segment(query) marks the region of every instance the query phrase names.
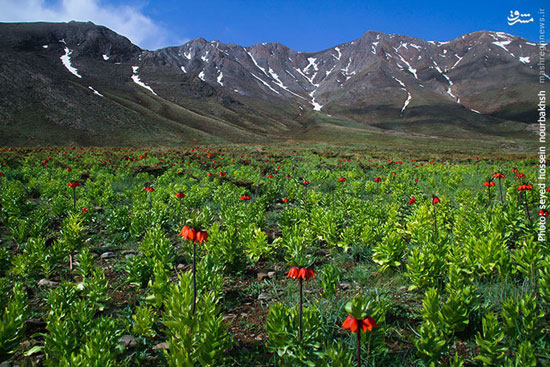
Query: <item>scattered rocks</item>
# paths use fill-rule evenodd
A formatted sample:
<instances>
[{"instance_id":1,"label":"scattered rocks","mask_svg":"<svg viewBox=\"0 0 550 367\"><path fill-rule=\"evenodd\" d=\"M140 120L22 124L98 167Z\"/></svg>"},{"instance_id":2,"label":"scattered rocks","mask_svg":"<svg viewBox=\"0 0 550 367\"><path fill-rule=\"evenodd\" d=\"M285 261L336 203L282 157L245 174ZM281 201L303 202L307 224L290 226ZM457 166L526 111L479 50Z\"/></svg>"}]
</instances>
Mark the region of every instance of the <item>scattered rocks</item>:
<instances>
[{"instance_id":1,"label":"scattered rocks","mask_svg":"<svg viewBox=\"0 0 550 367\"><path fill-rule=\"evenodd\" d=\"M346 290L350 288L351 286L351 284L349 283L342 282L340 283L339 284L339 285L342 290Z\"/></svg>"},{"instance_id":2,"label":"scattered rocks","mask_svg":"<svg viewBox=\"0 0 550 367\"><path fill-rule=\"evenodd\" d=\"M176 268L177 271L185 271L188 267L188 265L182 264L181 263L177 265Z\"/></svg>"},{"instance_id":3,"label":"scattered rocks","mask_svg":"<svg viewBox=\"0 0 550 367\"><path fill-rule=\"evenodd\" d=\"M163 342L156 345L151 349L156 350L169 350L169 346L168 343L164 342Z\"/></svg>"},{"instance_id":4,"label":"scattered rocks","mask_svg":"<svg viewBox=\"0 0 550 367\"><path fill-rule=\"evenodd\" d=\"M102 259L107 259L115 257L115 253L113 252L104 252L106 253L102 253L100 257Z\"/></svg>"},{"instance_id":5,"label":"scattered rocks","mask_svg":"<svg viewBox=\"0 0 550 367\"><path fill-rule=\"evenodd\" d=\"M37 284L39 286L44 286L50 288L56 288L59 283L57 282L45 279L41 279Z\"/></svg>"},{"instance_id":6,"label":"scattered rocks","mask_svg":"<svg viewBox=\"0 0 550 367\"><path fill-rule=\"evenodd\" d=\"M236 318L236 314L228 314L223 316L223 321L227 321L231 322Z\"/></svg>"},{"instance_id":7,"label":"scattered rocks","mask_svg":"<svg viewBox=\"0 0 550 367\"><path fill-rule=\"evenodd\" d=\"M130 335L123 335L123 336L119 338L118 343L125 347L133 347L137 345L137 343L134 337Z\"/></svg>"},{"instance_id":8,"label":"scattered rocks","mask_svg":"<svg viewBox=\"0 0 550 367\"><path fill-rule=\"evenodd\" d=\"M262 281L265 279L273 279L276 273L274 272L276 271L271 271L266 273L264 272L259 272L257 275L257 279L258 281Z\"/></svg>"}]
</instances>

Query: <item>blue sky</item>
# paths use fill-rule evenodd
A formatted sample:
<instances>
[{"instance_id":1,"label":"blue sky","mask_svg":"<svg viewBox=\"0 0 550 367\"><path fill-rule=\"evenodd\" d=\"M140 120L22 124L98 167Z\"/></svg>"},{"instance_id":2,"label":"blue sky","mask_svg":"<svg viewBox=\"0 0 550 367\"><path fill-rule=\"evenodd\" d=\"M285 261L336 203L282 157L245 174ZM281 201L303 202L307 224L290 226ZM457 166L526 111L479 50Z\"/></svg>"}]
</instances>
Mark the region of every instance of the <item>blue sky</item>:
<instances>
[{"instance_id":1,"label":"blue sky","mask_svg":"<svg viewBox=\"0 0 550 367\"><path fill-rule=\"evenodd\" d=\"M537 41L539 32L539 8L544 7L545 2L532 0L514 1L394 1L278 0L245 1L241 0L136 0L0 0L0 21L6 22L21 21L51 21L88 20L107 26L128 37L139 46L150 49L182 44L197 37L246 46L262 42L279 42L298 51L318 51L359 38L367 31L371 30L408 35L430 40L446 41L467 33L480 30L502 31ZM530 13L534 19L533 23L509 26L506 19L511 10L518 10L522 13ZM550 6L546 9L550 19ZM549 31L546 39L550 39Z\"/></svg>"}]
</instances>

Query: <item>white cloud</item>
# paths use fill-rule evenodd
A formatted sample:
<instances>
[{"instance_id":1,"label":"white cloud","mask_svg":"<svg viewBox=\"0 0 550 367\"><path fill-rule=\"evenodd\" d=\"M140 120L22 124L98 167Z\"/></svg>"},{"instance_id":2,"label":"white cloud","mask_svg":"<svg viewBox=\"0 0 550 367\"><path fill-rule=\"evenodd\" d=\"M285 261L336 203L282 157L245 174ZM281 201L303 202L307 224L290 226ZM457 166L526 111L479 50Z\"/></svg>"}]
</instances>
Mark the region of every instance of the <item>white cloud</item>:
<instances>
[{"instance_id":1,"label":"white cloud","mask_svg":"<svg viewBox=\"0 0 550 367\"><path fill-rule=\"evenodd\" d=\"M135 44L148 49L155 49L167 46L170 41L166 35L170 34L143 13L141 7L126 5L110 5L100 0L62 0L54 4L41 0L0 0L0 22L26 22L45 21L49 22L86 21L91 21L99 25L103 25L129 38Z\"/></svg>"}]
</instances>

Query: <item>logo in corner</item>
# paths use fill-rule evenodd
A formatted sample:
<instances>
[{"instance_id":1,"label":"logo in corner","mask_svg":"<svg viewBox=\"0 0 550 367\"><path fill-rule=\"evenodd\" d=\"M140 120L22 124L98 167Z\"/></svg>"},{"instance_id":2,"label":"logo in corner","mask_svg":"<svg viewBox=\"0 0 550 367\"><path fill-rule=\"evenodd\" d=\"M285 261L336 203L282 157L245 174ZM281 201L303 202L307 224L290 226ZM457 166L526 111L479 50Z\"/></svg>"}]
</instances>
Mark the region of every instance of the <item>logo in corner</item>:
<instances>
[{"instance_id":1,"label":"logo in corner","mask_svg":"<svg viewBox=\"0 0 550 367\"><path fill-rule=\"evenodd\" d=\"M519 10L512 11L511 9L510 14L507 18L508 22L508 25L512 26L516 24L516 23L525 24L533 22L534 20L529 13L523 14L518 11Z\"/></svg>"}]
</instances>

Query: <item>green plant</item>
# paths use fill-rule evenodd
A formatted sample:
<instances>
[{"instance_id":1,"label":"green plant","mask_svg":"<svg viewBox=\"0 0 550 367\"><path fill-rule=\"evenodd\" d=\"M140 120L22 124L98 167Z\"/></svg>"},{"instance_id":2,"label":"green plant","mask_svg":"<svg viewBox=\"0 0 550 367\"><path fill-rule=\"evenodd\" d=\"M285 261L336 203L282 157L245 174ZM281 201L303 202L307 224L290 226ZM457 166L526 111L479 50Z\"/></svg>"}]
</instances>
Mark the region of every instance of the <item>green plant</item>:
<instances>
[{"instance_id":1,"label":"green plant","mask_svg":"<svg viewBox=\"0 0 550 367\"><path fill-rule=\"evenodd\" d=\"M191 275L187 273L179 276L178 283L171 285L164 301L163 323L167 328L166 333L168 338L169 350L164 353L170 367L178 367L199 365L212 367L221 365L225 359L224 351L229 345L229 338L222 322L222 316L214 294L210 292L202 293L194 314L192 312L193 305L192 282Z\"/></svg>"},{"instance_id":2,"label":"green plant","mask_svg":"<svg viewBox=\"0 0 550 367\"><path fill-rule=\"evenodd\" d=\"M338 287L339 282L342 271L340 268L332 264L329 264L322 267L319 272L319 281L323 289L323 297L329 297L334 296Z\"/></svg>"},{"instance_id":3,"label":"green plant","mask_svg":"<svg viewBox=\"0 0 550 367\"><path fill-rule=\"evenodd\" d=\"M147 305L142 305L137 307L136 308L134 313L132 316L133 323L132 328L133 333L139 336L147 338L152 338L157 334L153 328L155 322L155 318L153 312L153 308Z\"/></svg>"},{"instance_id":4,"label":"green plant","mask_svg":"<svg viewBox=\"0 0 550 367\"><path fill-rule=\"evenodd\" d=\"M448 337L442 324L441 319L438 292L432 288L426 292L421 313L424 321L420 326L417 332L419 337L414 343L420 357L429 365L435 365L446 352L448 348Z\"/></svg>"},{"instance_id":5,"label":"green plant","mask_svg":"<svg viewBox=\"0 0 550 367\"><path fill-rule=\"evenodd\" d=\"M473 358L482 362L484 366L493 366L498 365L503 358L507 349L503 342L504 334L498 322L497 317L494 313L488 312L483 319L482 324L483 335L478 332L475 337L476 343L479 348L479 355Z\"/></svg>"},{"instance_id":6,"label":"green plant","mask_svg":"<svg viewBox=\"0 0 550 367\"><path fill-rule=\"evenodd\" d=\"M304 332L301 341L299 341L298 322L298 307L291 308L278 303L270 307L267 318L266 325L266 329L269 338L267 346L270 351L276 353L280 360L282 366L317 366L321 347L321 332L319 315L312 308L303 308L303 312L302 316Z\"/></svg>"},{"instance_id":7,"label":"green plant","mask_svg":"<svg viewBox=\"0 0 550 367\"><path fill-rule=\"evenodd\" d=\"M6 361L14 354L24 335L25 327L25 322L28 316L28 311L27 296L23 287L20 283L16 283L13 289L13 293L3 311L0 315L1 324L0 325L0 362Z\"/></svg>"},{"instance_id":8,"label":"green plant","mask_svg":"<svg viewBox=\"0 0 550 367\"><path fill-rule=\"evenodd\" d=\"M388 270L391 268L397 268L401 266L407 245L399 235L397 232L391 232L381 241L374 246L373 251L373 261L381 266L380 271L383 272Z\"/></svg>"},{"instance_id":9,"label":"green plant","mask_svg":"<svg viewBox=\"0 0 550 367\"><path fill-rule=\"evenodd\" d=\"M543 321L544 314L537 306L535 294L526 294L518 300L511 298L506 299L503 303L502 316L504 323L504 332L510 339L510 341L524 341L535 342L541 334L541 324Z\"/></svg>"}]
</instances>

